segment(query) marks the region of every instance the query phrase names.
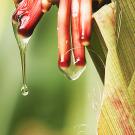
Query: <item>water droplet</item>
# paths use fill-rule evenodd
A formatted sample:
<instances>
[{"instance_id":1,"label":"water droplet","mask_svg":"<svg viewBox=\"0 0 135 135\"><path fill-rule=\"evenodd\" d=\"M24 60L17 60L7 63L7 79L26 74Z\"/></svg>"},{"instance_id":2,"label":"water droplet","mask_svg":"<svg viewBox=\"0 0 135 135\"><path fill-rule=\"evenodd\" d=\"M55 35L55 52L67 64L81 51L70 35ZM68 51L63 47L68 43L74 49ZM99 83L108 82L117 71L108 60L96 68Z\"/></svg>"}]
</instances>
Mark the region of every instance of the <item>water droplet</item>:
<instances>
[{"instance_id":1,"label":"water droplet","mask_svg":"<svg viewBox=\"0 0 135 135\"><path fill-rule=\"evenodd\" d=\"M25 37L18 34L18 23L17 23L13 21L12 25L13 23L13 28L14 32L18 45L20 53L21 60L22 72L22 81L23 85L21 89L22 94L23 96L27 96L29 92L28 93L28 89L26 83L26 51L28 44L28 43L30 39L30 37Z\"/></svg>"},{"instance_id":2,"label":"water droplet","mask_svg":"<svg viewBox=\"0 0 135 135\"><path fill-rule=\"evenodd\" d=\"M75 64L79 61L77 59L75 62L74 57L74 56L72 53L72 56L71 63L69 67L60 68L60 69L69 80L76 80L81 76L84 71L86 67L86 65L82 66L78 66Z\"/></svg>"},{"instance_id":3,"label":"water droplet","mask_svg":"<svg viewBox=\"0 0 135 135\"><path fill-rule=\"evenodd\" d=\"M83 30L82 32L81 37L82 40L85 39L85 35Z\"/></svg>"},{"instance_id":4,"label":"water droplet","mask_svg":"<svg viewBox=\"0 0 135 135\"><path fill-rule=\"evenodd\" d=\"M57 25L57 31L59 31L59 27Z\"/></svg>"},{"instance_id":5,"label":"water droplet","mask_svg":"<svg viewBox=\"0 0 135 135\"><path fill-rule=\"evenodd\" d=\"M95 101L94 103L93 101L92 108L96 113L98 111L99 107L98 103Z\"/></svg>"},{"instance_id":6,"label":"water droplet","mask_svg":"<svg viewBox=\"0 0 135 135\"><path fill-rule=\"evenodd\" d=\"M21 92L23 96L27 96L29 93L29 91L27 85L26 84L22 86L21 91Z\"/></svg>"},{"instance_id":7,"label":"water droplet","mask_svg":"<svg viewBox=\"0 0 135 135\"><path fill-rule=\"evenodd\" d=\"M69 42L68 39L67 41L66 39L66 46Z\"/></svg>"},{"instance_id":8,"label":"water droplet","mask_svg":"<svg viewBox=\"0 0 135 135\"><path fill-rule=\"evenodd\" d=\"M75 126L75 130L77 133L77 135L89 135L89 128L87 124L82 124Z\"/></svg>"},{"instance_id":9,"label":"water droplet","mask_svg":"<svg viewBox=\"0 0 135 135\"><path fill-rule=\"evenodd\" d=\"M82 67L84 66L76 66L74 63L73 65L69 65L71 66L67 68L61 68L60 70L65 74L68 79L72 80L76 80L81 76L84 71L86 67L87 66Z\"/></svg>"}]
</instances>

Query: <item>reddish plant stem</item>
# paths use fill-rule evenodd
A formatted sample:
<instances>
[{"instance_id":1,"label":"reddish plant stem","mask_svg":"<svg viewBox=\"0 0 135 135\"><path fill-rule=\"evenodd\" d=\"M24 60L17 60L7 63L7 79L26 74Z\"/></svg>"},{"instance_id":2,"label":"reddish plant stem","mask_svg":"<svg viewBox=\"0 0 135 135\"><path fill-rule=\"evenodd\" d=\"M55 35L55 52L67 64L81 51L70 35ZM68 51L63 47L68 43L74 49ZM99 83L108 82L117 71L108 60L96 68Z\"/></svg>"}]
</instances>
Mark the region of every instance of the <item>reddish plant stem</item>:
<instances>
[{"instance_id":1,"label":"reddish plant stem","mask_svg":"<svg viewBox=\"0 0 135 135\"><path fill-rule=\"evenodd\" d=\"M26 37L27 37L31 36L36 26L43 15L43 10L44 12L48 10L51 6L49 2L47 3L42 3L42 1L40 0L22 0L19 4L17 8L12 17L13 21L13 22L17 22L18 24L18 33L23 36Z\"/></svg>"},{"instance_id":2,"label":"reddish plant stem","mask_svg":"<svg viewBox=\"0 0 135 135\"><path fill-rule=\"evenodd\" d=\"M65 68L69 66L70 64L70 15L71 9L70 11L71 5L71 0L61 0L59 5L58 18L58 28L57 26L58 32L58 54L59 52L58 64L60 68Z\"/></svg>"},{"instance_id":3,"label":"reddish plant stem","mask_svg":"<svg viewBox=\"0 0 135 135\"><path fill-rule=\"evenodd\" d=\"M14 4L18 5L16 10L14 14L13 15L13 23L16 22L18 23L18 33L23 36L26 37L30 37L33 32L35 28L42 16L44 12L48 11L52 5L52 4L56 4L59 5L58 18L58 41L59 59L58 61L59 67L64 68L69 66L70 64L71 55L70 57L71 52L70 41L70 23L72 23L72 44L73 42L72 48L74 55L75 60L75 64L78 66L84 66L86 62L85 57L85 50L84 45L89 45L90 36L91 32L92 18L92 0L42 0L14 0ZM70 17L72 14L72 21L70 21Z\"/></svg>"},{"instance_id":4,"label":"reddish plant stem","mask_svg":"<svg viewBox=\"0 0 135 135\"><path fill-rule=\"evenodd\" d=\"M80 0L72 0L71 8L72 20L72 44L75 61L75 64L78 66L84 66L86 62L85 57L85 49L80 42L80 28L79 30L80 26Z\"/></svg>"},{"instance_id":5,"label":"reddish plant stem","mask_svg":"<svg viewBox=\"0 0 135 135\"><path fill-rule=\"evenodd\" d=\"M80 38L82 45L89 45L90 37L91 33L92 19L92 0L80 0Z\"/></svg>"},{"instance_id":6,"label":"reddish plant stem","mask_svg":"<svg viewBox=\"0 0 135 135\"><path fill-rule=\"evenodd\" d=\"M39 21L43 14L42 11L41 4L41 0L32 0L34 1L28 0L22 0L24 1L20 2L14 14L13 13L13 17L12 17L14 21L16 21L18 24L18 33L23 36L28 37L32 34L35 27Z\"/></svg>"}]
</instances>

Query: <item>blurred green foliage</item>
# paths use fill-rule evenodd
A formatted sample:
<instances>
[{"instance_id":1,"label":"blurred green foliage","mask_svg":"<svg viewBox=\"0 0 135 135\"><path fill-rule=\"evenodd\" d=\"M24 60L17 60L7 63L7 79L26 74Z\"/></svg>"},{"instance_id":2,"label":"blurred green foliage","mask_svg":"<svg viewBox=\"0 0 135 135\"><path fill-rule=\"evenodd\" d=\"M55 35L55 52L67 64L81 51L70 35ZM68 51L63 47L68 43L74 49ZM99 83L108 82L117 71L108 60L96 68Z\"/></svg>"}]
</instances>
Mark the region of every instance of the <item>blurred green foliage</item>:
<instances>
[{"instance_id":1,"label":"blurred green foliage","mask_svg":"<svg viewBox=\"0 0 135 135\"><path fill-rule=\"evenodd\" d=\"M102 88L102 84L98 75L90 58L87 53L87 66L86 70L83 74L79 79L75 81L71 81L66 78L59 70L57 66L57 8L55 7L48 13L43 17L36 29L33 35L28 48L27 53L27 74L28 86L30 90L30 94L26 97L23 97L20 92L21 84L21 66L19 52L15 39L12 28L11 21L11 16L13 12L14 8L12 1L3 1L0 10L0 76L0 135L81 135L86 134L86 132L90 135L96 135L97 121L98 112L100 104L100 100ZM96 103L97 108L93 107Z\"/></svg>"}]
</instances>

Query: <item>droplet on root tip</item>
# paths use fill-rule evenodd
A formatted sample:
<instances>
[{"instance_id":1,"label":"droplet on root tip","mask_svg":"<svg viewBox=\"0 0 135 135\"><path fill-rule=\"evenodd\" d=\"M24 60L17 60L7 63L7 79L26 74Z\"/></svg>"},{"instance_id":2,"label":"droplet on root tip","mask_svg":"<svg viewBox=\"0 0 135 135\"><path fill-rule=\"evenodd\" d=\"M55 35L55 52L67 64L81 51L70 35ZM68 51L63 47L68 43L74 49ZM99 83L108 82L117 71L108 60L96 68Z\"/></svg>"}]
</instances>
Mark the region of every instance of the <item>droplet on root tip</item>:
<instances>
[{"instance_id":1,"label":"droplet on root tip","mask_svg":"<svg viewBox=\"0 0 135 135\"><path fill-rule=\"evenodd\" d=\"M23 96L27 96L29 93L29 91L27 85L23 85L21 89L21 92Z\"/></svg>"},{"instance_id":2,"label":"droplet on root tip","mask_svg":"<svg viewBox=\"0 0 135 135\"><path fill-rule=\"evenodd\" d=\"M70 67L66 68L60 68L60 69L69 80L76 80L81 76L84 71L86 67L87 66L82 66L70 65Z\"/></svg>"}]
</instances>

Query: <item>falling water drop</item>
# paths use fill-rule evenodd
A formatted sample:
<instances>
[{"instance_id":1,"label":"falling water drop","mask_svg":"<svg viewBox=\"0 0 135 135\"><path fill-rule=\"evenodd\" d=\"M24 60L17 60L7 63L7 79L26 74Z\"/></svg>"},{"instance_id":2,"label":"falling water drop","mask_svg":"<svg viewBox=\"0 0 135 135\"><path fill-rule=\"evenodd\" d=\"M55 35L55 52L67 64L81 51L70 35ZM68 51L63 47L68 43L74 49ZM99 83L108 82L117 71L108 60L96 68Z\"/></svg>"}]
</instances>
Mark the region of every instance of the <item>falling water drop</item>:
<instances>
[{"instance_id":1,"label":"falling water drop","mask_svg":"<svg viewBox=\"0 0 135 135\"><path fill-rule=\"evenodd\" d=\"M21 92L23 96L27 96L29 93L29 91L27 85L23 85L21 89Z\"/></svg>"},{"instance_id":2,"label":"falling water drop","mask_svg":"<svg viewBox=\"0 0 135 135\"><path fill-rule=\"evenodd\" d=\"M28 38L22 36L18 34L17 27L18 29L18 23L17 23L13 21L13 24L12 22L14 32L18 45L20 53L21 60L22 72L22 86L21 91L23 96L27 96L29 92L26 81L26 52L28 44L30 37L26 37Z\"/></svg>"}]
</instances>

